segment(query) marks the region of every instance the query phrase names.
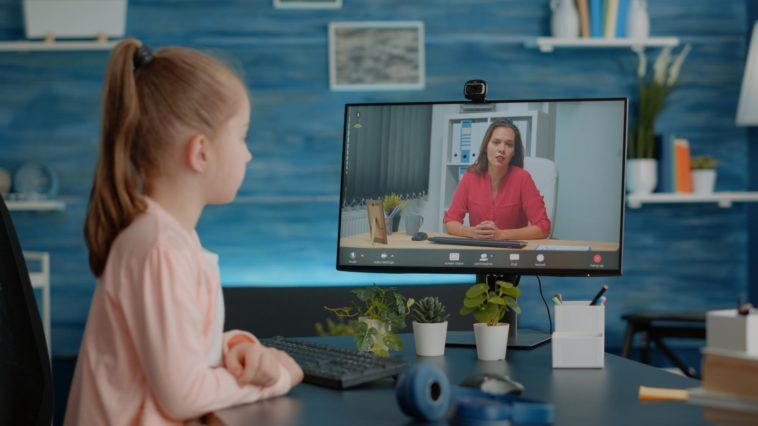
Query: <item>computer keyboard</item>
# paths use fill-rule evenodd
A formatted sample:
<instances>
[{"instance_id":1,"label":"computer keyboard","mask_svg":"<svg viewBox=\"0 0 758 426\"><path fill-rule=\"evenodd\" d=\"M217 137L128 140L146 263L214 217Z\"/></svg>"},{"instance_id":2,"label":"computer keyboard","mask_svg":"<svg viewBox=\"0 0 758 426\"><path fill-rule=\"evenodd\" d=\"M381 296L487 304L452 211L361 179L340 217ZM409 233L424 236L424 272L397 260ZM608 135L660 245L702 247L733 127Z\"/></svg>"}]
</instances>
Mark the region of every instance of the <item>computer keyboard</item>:
<instances>
[{"instance_id":1,"label":"computer keyboard","mask_svg":"<svg viewBox=\"0 0 758 426\"><path fill-rule=\"evenodd\" d=\"M457 245L480 246L506 248L522 248L526 246L527 242L516 240L483 240L461 237L449 237L437 236L428 238L429 241L440 244L453 244Z\"/></svg>"},{"instance_id":2,"label":"computer keyboard","mask_svg":"<svg viewBox=\"0 0 758 426\"><path fill-rule=\"evenodd\" d=\"M304 374L304 382L339 389L344 389L375 380L394 376L400 373L407 365L404 361L394 358L381 358L367 352L314 343L296 339L277 336L278 337L260 339L262 344L281 350L289 354L302 367Z\"/></svg>"}]
</instances>

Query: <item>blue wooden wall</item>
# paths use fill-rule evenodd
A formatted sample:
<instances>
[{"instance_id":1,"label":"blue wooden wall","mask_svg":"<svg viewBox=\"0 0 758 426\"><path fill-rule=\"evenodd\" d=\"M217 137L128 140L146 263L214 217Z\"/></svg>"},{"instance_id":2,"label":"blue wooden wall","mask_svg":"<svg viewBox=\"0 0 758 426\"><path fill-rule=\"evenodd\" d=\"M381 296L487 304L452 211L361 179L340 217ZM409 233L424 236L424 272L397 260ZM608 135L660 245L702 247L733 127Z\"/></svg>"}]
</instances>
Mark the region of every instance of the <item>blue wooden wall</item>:
<instances>
[{"instance_id":1,"label":"blue wooden wall","mask_svg":"<svg viewBox=\"0 0 758 426\"><path fill-rule=\"evenodd\" d=\"M489 82L490 99L634 96L636 59L628 49L558 50L548 55L522 46L525 39L549 33L548 0L345 0L342 10L274 10L270 0L130 0L126 32L154 47L176 44L221 51L236 58L254 99L250 144L254 156L236 204L207 209L198 230L207 248L220 254L224 285L351 285L374 282L441 282L441 278L389 275L382 278L334 272L343 110L345 102L460 100L463 81L479 77ZM87 267L82 228L98 143L101 83L108 52L0 53L0 166L12 170L27 160L46 163L59 175L66 211L57 213L12 213L24 248L52 252L52 281L53 355L76 355L94 284ZM636 309L705 309L732 305L748 283L748 212L743 204L725 210L709 205L648 206L626 212L624 276L608 279L544 278L545 293L561 292L568 298L589 297L603 283L609 283L608 344L617 346L622 330L619 315ZM720 160L718 190L748 190L748 140L746 130L733 124L746 50L745 1L695 0L660 0L648 2L653 36L677 36L694 47L684 66L679 83L659 121L659 132L674 132L690 139L694 154L712 153ZM364 20L422 20L426 31L426 89L413 91L365 92L331 92L328 85L327 23ZM0 41L24 37L20 0L0 0ZM547 328L543 307L532 278L527 276L522 324Z\"/></svg>"}]
</instances>

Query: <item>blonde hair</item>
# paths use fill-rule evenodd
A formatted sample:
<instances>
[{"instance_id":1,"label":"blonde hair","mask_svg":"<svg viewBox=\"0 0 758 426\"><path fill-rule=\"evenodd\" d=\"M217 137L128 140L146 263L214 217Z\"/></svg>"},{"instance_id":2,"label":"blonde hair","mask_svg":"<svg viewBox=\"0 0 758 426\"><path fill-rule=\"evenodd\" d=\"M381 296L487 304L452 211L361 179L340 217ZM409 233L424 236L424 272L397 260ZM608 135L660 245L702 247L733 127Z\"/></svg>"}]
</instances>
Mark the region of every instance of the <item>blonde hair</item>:
<instances>
[{"instance_id":1,"label":"blonde hair","mask_svg":"<svg viewBox=\"0 0 758 426\"><path fill-rule=\"evenodd\" d=\"M495 129L500 127L513 129L515 137L515 150L514 155L510 160L509 165L514 165L523 168L524 160L524 147L520 132L517 126L509 119L504 118L499 119L495 119L490 125L484 135L476 161L466 169L469 171L475 171L481 173L486 173L488 169L487 146Z\"/></svg>"},{"instance_id":2,"label":"blonde hair","mask_svg":"<svg viewBox=\"0 0 758 426\"><path fill-rule=\"evenodd\" d=\"M103 273L111 246L116 237L146 206L141 190L158 171L161 155L165 148L191 130L202 133L213 139L222 125L228 121L239 108L238 100L246 89L240 78L227 66L210 56L192 49L173 47L164 48L149 55L147 60L135 58L136 53L144 54L145 49L137 39L125 39L112 50L105 76L100 151L89 201L84 231L89 254L89 267L97 278Z\"/></svg>"}]
</instances>

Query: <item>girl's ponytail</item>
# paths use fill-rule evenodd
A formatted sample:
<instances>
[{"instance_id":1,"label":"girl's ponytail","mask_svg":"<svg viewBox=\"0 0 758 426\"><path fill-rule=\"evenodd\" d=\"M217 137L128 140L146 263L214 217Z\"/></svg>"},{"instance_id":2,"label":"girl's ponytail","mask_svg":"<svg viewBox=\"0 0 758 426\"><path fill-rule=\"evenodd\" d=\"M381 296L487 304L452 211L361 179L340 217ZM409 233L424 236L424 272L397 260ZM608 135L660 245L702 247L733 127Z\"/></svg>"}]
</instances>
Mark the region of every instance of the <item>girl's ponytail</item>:
<instances>
[{"instance_id":1,"label":"girl's ponytail","mask_svg":"<svg viewBox=\"0 0 758 426\"><path fill-rule=\"evenodd\" d=\"M121 230L128 226L135 217L145 209L145 202L138 189L138 178L133 167L131 156L140 114L140 110L134 75L134 56L141 44L135 39L127 39L118 44L111 54L105 75L101 146L90 197L85 225L85 237L89 252L89 266L95 276L99 277L103 272L112 243Z\"/></svg>"}]
</instances>

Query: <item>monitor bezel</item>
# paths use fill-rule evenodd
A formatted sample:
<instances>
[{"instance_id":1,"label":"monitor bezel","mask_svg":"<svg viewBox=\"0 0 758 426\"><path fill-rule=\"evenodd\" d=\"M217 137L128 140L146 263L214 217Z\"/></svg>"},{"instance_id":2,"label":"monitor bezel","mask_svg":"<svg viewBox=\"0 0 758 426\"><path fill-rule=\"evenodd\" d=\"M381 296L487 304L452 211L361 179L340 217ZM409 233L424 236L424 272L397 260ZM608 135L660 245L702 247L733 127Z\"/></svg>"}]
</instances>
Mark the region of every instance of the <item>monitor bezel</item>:
<instances>
[{"instance_id":1,"label":"monitor bezel","mask_svg":"<svg viewBox=\"0 0 758 426\"><path fill-rule=\"evenodd\" d=\"M346 103L344 108L340 181L340 192L338 214L338 224L335 262L337 271L381 273L472 274L501 274L524 275L563 276L590 277L617 276L623 275L623 246L626 195L625 186L628 134L629 102L627 97L603 97L599 98L556 98L534 99L498 100L489 100L477 103L469 101L431 101ZM341 222L344 197L345 164L347 145L346 141L347 133L348 112L351 107L374 106L433 105L469 104L476 105L511 103L540 103L553 102L557 103L580 102L601 102L604 101L620 101L624 103L623 160L621 166L621 180L620 219L618 261L618 269L570 269L541 267L537 268L519 267L520 268L444 267L414 266L394 266L348 265L340 264L340 258Z\"/></svg>"}]
</instances>

